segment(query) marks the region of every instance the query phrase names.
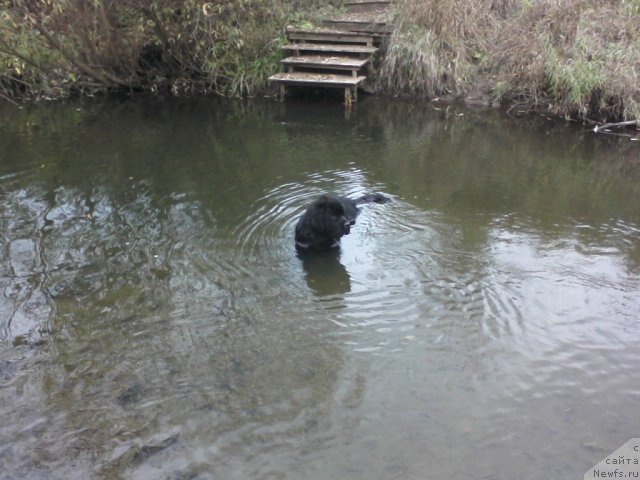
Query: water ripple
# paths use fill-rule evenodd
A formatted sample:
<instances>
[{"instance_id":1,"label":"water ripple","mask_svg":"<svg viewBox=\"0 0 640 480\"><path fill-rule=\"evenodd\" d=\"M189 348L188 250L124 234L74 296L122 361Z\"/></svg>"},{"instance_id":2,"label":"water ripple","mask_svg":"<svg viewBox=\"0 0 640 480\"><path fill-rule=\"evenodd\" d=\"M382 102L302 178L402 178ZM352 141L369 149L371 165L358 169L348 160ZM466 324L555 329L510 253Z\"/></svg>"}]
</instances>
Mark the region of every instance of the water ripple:
<instances>
[{"instance_id":1,"label":"water ripple","mask_svg":"<svg viewBox=\"0 0 640 480\"><path fill-rule=\"evenodd\" d=\"M235 228L233 235L237 239L235 247L243 255L250 255L261 249L269 249L273 251L282 250L282 245L292 245L294 227L299 217L310 203L323 193L329 192L352 197L362 194L372 190L364 185L364 175L360 170L356 169L348 170L332 170L319 173L310 173L303 183L286 183L269 190L255 201L250 214Z\"/></svg>"}]
</instances>

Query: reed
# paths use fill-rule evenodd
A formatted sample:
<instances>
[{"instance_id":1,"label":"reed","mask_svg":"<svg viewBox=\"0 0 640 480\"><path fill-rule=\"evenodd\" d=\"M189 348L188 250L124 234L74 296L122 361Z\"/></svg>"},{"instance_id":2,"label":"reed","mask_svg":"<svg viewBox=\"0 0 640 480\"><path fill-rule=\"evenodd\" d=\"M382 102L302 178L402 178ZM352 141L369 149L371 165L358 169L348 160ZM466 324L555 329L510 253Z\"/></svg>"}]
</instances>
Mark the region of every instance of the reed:
<instances>
[{"instance_id":1,"label":"reed","mask_svg":"<svg viewBox=\"0 0 640 480\"><path fill-rule=\"evenodd\" d=\"M286 24L306 25L340 7L340 0L229 0L210 2L199 0L130 0L123 2L100 0L0 0L0 97L14 101L116 91L170 92L175 95L197 92L234 96L252 96L265 92L267 76L277 71ZM379 93L416 95L431 98L442 95L459 96L481 89L496 102L533 110L546 110L565 117L601 121L616 121L640 119L640 0L396 0L393 7L396 27L380 65L377 86Z\"/></svg>"},{"instance_id":2,"label":"reed","mask_svg":"<svg viewBox=\"0 0 640 480\"><path fill-rule=\"evenodd\" d=\"M524 108L549 110L558 115L580 119L615 120L638 119L640 111L640 0L609 0L603 3L586 0L510 0L492 1L476 0L400 0L396 5L396 30L389 42L388 53L382 62L379 89L387 93L399 94L403 93L433 96L445 94L461 96L482 84L496 102L521 104Z\"/></svg>"}]
</instances>

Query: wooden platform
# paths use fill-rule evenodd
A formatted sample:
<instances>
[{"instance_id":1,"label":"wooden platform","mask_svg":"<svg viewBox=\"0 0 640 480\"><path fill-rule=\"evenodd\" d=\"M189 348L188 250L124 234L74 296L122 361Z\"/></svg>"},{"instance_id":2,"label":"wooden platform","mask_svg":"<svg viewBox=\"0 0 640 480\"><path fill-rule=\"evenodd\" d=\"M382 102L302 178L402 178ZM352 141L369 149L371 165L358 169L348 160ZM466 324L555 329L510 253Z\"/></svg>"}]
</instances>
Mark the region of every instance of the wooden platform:
<instances>
[{"instance_id":1,"label":"wooden platform","mask_svg":"<svg viewBox=\"0 0 640 480\"><path fill-rule=\"evenodd\" d=\"M353 102L357 102L357 93L358 85L367 79L365 76L356 76L302 72L295 72L291 73L279 73L270 77L269 80L280 84L281 92L280 94L283 99L286 94L285 85L308 86L335 88L344 88L345 104L349 105Z\"/></svg>"},{"instance_id":2,"label":"wooden platform","mask_svg":"<svg viewBox=\"0 0 640 480\"><path fill-rule=\"evenodd\" d=\"M336 70L343 70L350 71L353 77L357 77L357 72L369 62L369 57L364 59L345 56L338 56L298 55L283 59L280 63L287 67L289 72L295 67Z\"/></svg>"},{"instance_id":3,"label":"wooden platform","mask_svg":"<svg viewBox=\"0 0 640 480\"><path fill-rule=\"evenodd\" d=\"M364 76L359 76L355 77L346 75L325 74L302 72L286 73L284 72L273 75L270 80L292 85L297 84L301 84L325 87L333 87L340 88L357 86L367 78Z\"/></svg>"},{"instance_id":4,"label":"wooden platform","mask_svg":"<svg viewBox=\"0 0 640 480\"><path fill-rule=\"evenodd\" d=\"M324 19L322 22L323 27L335 30L366 33L377 35L386 35L392 32L392 27L390 24L391 18L387 8L390 2L371 1L366 2L351 2L347 4L347 11L334 18Z\"/></svg>"},{"instance_id":5,"label":"wooden platform","mask_svg":"<svg viewBox=\"0 0 640 480\"><path fill-rule=\"evenodd\" d=\"M348 12L368 12L373 10L376 11L387 8L391 4L390 0L365 0L363 1L348 1L344 3L344 5Z\"/></svg>"},{"instance_id":6,"label":"wooden platform","mask_svg":"<svg viewBox=\"0 0 640 480\"><path fill-rule=\"evenodd\" d=\"M362 44L369 46L373 46L373 37L366 33L356 32L324 27L317 27L312 29L302 30L288 27L287 30L287 36L289 40L298 41L322 41L347 43Z\"/></svg>"},{"instance_id":7,"label":"wooden platform","mask_svg":"<svg viewBox=\"0 0 640 480\"><path fill-rule=\"evenodd\" d=\"M299 43L292 43L286 44L281 48L284 50L289 50L297 52L310 52L333 53L351 53L369 56L377 52L379 48L371 46L348 45L332 44L322 44L301 42Z\"/></svg>"},{"instance_id":8,"label":"wooden platform","mask_svg":"<svg viewBox=\"0 0 640 480\"><path fill-rule=\"evenodd\" d=\"M372 56L377 53L381 37L387 35L391 30L387 23L386 8L389 4L389 0L363 0L347 2L345 13L338 18L323 20L323 25L312 28L303 28L287 27L286 34L289 42L281 48L294 54L281 60L284 72L273 75L268 80L280 86L280 98L284 101L287 86L344 88L345 104L348 108L356 101L358 88L367 78L365 74L370 73Z\"/></svg>"},{"instance_id":9,"label":"wooden platform","mask_svg":"<svg viewBox=\"0 0 640 480\"><path fill-rule=\"evenodd\" d=\"M335 19L327 19L322 21L323 25L339 30L348 30L354 32L371 33L385 35L392 33L392 27L385 22L377 21L357 21L344 18L337 18Z\"/></svg>"}]
</instances>

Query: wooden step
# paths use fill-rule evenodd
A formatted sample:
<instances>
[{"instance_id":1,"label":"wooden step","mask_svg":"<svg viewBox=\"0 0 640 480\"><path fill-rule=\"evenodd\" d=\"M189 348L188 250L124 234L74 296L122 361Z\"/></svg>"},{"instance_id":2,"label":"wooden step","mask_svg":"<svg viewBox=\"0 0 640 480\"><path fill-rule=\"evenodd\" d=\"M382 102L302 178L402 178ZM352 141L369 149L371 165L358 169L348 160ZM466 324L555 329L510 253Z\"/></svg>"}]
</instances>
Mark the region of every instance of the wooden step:
<instances>
[{"instance_id":1,"label":"wooden step","mask_svg":"<svg viewBox=\"0 0 640 480\"><path fill-rule=\"evenodd\" d=\"M326 87L335 87L339 88L350 87L356 87L367 78L364 76L357 76L355 77L348 75L324 74L314 73L294 72L296 73L278 73L270 77L268 81L292 85L310 86L310 85Z\"/></svg>"},{"instance_id":2,"label":"wooden step","mask_svg":"<svg viewBox=\"0 0 640 480\"><path fill-rule=\"evenodd\" d=\"M373 10L378 10L385 9L392 3L388 0L369 0L367 1L349 1L344 3L344 5L349 12L365 12Z\"/></svg>"},{"instance_id":3,"label":"wooden step","mask_svg":"<svg viewBox=\"0 0 640 480\"><path fill-rule=\"evenodd\" d=\"M291 27L287 27L287 36L289 40L298 41L321 41L327 43L335 42L336 43L348 43L361 44L369 46L373 46L374 36L366 33L346 31L333 28L327 28L319 27L307 30L302 30Z\"/></svg>"},{"instance_id":4,"label":"wooden step","mask_svg":"<svg viewBox=\"0 0 640 480\"><path fill-rule=\"evenodd\" d=\"M375 5L389 6L391 2L390 0L356 0L352 1L348 1L344 2L344 6L348 7L355 6Z\"/></svg>"},{"instance_id":5,"label":"wooden step","mask_svg":"<svg viewBox=\"0 0 640 480\"><path fill-rule=\"evenodd\" d=\"M342 70L351 71L353 76L357 76L357 71L363 67L369 62L368 58L362 59L344 56L304 55L306 56L294 56L283 59L280 63L289 68L299 67L319 69Z\"/></svg>"},{"instance_id":6,"label":"wooden step","mask_svg":"<svg viewBox=\"0 0 640 480\"><path fill-rule=\"evenodd\" d=\"M393 31L393 27L385 22L356 21L344 19L326 19L321 22L326 26L336 30L364 33L370 33L376 35L385 35L389 34Z\"/></svg>"},{"instance_id":7,"label":"wooden step","mask_svg":"<svg viewBox=\"0 0 640 480\"><path fill-rule=\"evenodd\" d=\"M365 55L370 55L375 53L378 49L377 47L356 45L323 44L322 44L301 42L299 43L293 43L287 44L282 47L283 50L289 50L297 52L307 51L308 52L337 53L349 53Z\"/></svg>"}]
</instances>

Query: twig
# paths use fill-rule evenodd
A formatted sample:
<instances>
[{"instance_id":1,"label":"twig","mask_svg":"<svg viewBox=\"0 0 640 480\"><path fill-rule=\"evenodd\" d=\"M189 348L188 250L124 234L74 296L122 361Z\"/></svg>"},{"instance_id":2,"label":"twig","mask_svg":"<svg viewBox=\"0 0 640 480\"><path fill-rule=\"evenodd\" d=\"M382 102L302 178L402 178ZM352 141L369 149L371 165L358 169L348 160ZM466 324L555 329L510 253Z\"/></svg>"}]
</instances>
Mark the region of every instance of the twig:
<instances>
[{"instance_id":1,"label":"twig","mask_svg":"<svg viewBox=\"0 0 640 480\"><path fill-rule=\"evenodd\" d=\"M528 104L524 102L517 102L510 106L506 112L507 115L511 115L511 111L518 107L523 106Z\"/></svg>"},{"instance_id":2,"label":"twig","mask_svg":"<svg viewBox=\"0 0 640 480\"><path fill-rule=\"evenodd\" d=\"M0 94L0 98L4 99L5 100L10 103L16 107L20 108L20 105L1 93Z\"/></svg>"},{"instance_id":3,"label":"twig","mask_svg":"<svg viewBox=\"0 0 640 480\"><path fill-rule=\"evenodd\" d=\"M635 138L634 135L630 134L620 133L612 132L606 131L608 132L600 132L609 135L617 136L626 138L633 139Z\"/></svg>"},{"instance_id":4,"label":"twig","mask_svg":"<svg viewBox=\"0 0 640 480\"><path fill-rule=\"evenodd\" d=\"M120 79L108 72L101 72L93 68L87 64L81 61L77 58L56 39L50 32L46 30L44 26L34 22L30 23L45 39L49 45L49 46L58 51L73 65L86 75L95 79L105 86L109 86L109 81L117 85L130 88L134 86L129 82Z\"/></svg>"},{"instance_id":5,"label":"twig","mask_svg":"<svg viewBox=\"0 0 640 480\"><path fill-rule=\"evenodd\" d=\"M37 62L15 50L8 45L4 42L0 42L0 52L4 53L8 55L13 56L20 59L26 63L34 67L38 70L45 71L51 70L45 68Z\"/></svg>"},{"instance_id":6,"label":"twig","mask_svg":"<svg viewBox=\"0 0 640 480\"><path fill-rule=\"evenodd\" d=\"M606 129L613 128L618 128L628 126L635 126L639 125L637 120L631 120L633 121L628 121L616 123L610 123L603 125L600 126L596 125L593 130L595 133L599 133Z\"/></svg>"}]
</instances>

